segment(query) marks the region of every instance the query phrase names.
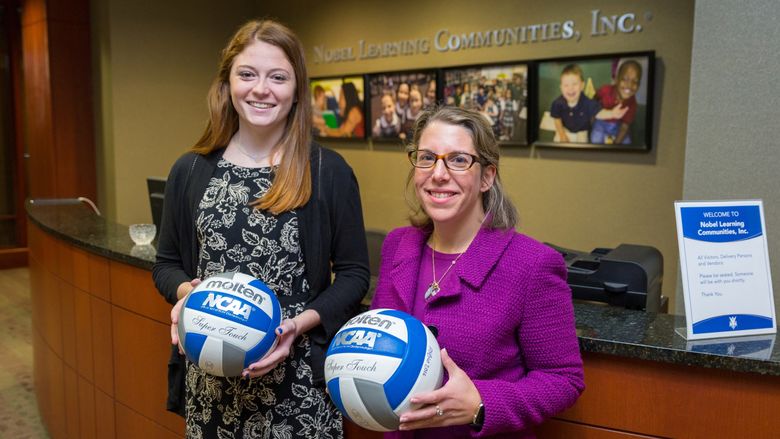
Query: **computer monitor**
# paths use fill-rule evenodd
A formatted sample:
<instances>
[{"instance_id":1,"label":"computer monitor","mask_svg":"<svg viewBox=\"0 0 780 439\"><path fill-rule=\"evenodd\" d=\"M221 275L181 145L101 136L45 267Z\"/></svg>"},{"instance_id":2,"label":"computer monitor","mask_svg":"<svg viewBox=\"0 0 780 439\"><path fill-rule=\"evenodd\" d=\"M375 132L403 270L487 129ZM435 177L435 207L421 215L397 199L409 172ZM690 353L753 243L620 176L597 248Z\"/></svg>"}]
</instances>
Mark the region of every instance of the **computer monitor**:
<instances>
[{"instance_id":1,"label":"computer monitor","mask_svg":"<svg viewBox=\"0 0 780 439\"><path fill-rule=\"evenodd\" d=\"M164 196L166 182L166 178L154 177L147 177L147 186L153 222L159 232L161 225Z\"/></svg>"}]
</instances>

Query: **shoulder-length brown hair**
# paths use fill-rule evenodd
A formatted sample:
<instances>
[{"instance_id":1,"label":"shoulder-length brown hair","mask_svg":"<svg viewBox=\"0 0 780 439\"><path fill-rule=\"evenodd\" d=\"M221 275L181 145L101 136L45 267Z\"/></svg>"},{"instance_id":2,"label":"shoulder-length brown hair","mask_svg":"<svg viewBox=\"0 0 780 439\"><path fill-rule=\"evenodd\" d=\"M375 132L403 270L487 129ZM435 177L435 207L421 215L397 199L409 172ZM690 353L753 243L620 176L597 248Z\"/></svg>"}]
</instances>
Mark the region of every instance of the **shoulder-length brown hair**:
<instances>
[{"instance_id":1,"label":"shoulder-length brown hair","mask_svg":"<svg viewBox=\"0 0 780 439\"><path fill-rule=\"evenodd\" d=\"M310 148L311 136L312 112L308 89L308 80L303 47L296 35L287 27L275 21L266 19L249 21L236 32L222 52L217 74L207 95L209 119L203 134L194 146L193 151L200 154L208 154L215 150L226 147L239 126L238 115L232 104L230 93L230 73L235 58L249 45L258 40L276 46L284 52L294 71L296 83L296 89L294 103L287 118L284 134L274 149L274 153L281 153L281 161L275 174L274 183L266 194L251 204L256 207L276 214L303 206L311 196Z\"/></svg>"},{"instance_id":2,"label":"shoulder-length brown hair","mask_svg":"<svg viewBox=\"0 0 780 439\"><path fill-rule=\"evenodd\" d=\"M518 212L504 190L499 171L500 148L490 126L484 116L477 111L450 106L439 106L428 108L420 113L415 122L413 140L406 146L407 151L417 150L423 131L433 122L439 122L459 126L467 130L471 137L475 149L480 160L482 172L486 166L495 166L496 173L493 183L489 190L482 195L482 205L487 218L486 227L503 230L515 228L519 220ZM409 219L412 225L421 228L432 228L432 221L422 207L415 194L410 197L411 183L416 168L412 167L407 178L407 187L406 200L413 211Z\"/></svg>"}]
</instances>

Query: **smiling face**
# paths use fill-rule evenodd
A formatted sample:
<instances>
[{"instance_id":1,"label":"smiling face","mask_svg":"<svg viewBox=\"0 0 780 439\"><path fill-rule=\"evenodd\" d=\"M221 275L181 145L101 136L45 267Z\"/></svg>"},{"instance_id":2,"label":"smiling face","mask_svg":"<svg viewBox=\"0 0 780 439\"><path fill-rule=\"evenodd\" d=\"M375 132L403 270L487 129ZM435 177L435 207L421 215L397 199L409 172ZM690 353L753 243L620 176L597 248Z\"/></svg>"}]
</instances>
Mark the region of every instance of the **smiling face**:
<instances>
[{"instance_id":1,"label":"smiling face","mask_svg":"<svg viewBox=\"0 0 780 439\"><path fill-rule=\"evenodd\" d=\"M435 80L431 80L433 81L430 81L429 85L426 91L426 97L430 102L434 102L436 99L436 84Z\"/></svg>"},{"instance_id":2,"label":"smiling face","mask_svg":"<svg viewBox=\"0 0 780 439\"><path fill-rule=\"evenodd\" d=\"M423 105L422 97L419 90L412 90L409 95L409 101L410 109L412 114L417 114L421 109Z\"/></svg>"},{"instance_id":3,"label":"smiling face","mask_svg":"<svg viewBox=\"0 0 780 439\"><path fill-rule=\"evenodd\" d=\"M257 41L250 44L234 59L230 74L230 91L232 103L239 117L239 129L248 129L268 131L284 130L287 117L292 108L296 92L296 80L293 67L284 53L279 47L261 41Z\"/></svg>"},{"instance_id":4,"label":"smiling face","mask_svg":"<svg viewBox=\"0 0 780 439\"><path fill-rule=\"evenodd\" d=\"M395 104L391 95L384 95L381 100L382 112L384 116L388 121L392 121L393 117L395 113Z\"/></svg>"},{"instance_id":5,"label":"smiling face","mask_svg":"<svg viewBox=\"0 0 780 439\"><path fill-rule=\"evenodd\" d=\"M580 76L576 74L567 74L569 73L561 75L561 80L560 87L562 95L570 106L575 106L579 99L580 95L584 88L584 82Z\"/></svg>"},{"instance_id":6,"label":"smiling face","mask_svg":"<svg viewBox=\"0 0 780 439\"><path fill-rule=\"evenodd\" d=\"M450 227L478 223L483 219L485 214L482 203L482 196L492 185L496 174L494 166L483 167L479 162L464 171L450 171L445 166L443 160L437 160L433 168L425 169L415 168L413 176L415 191L421 206L432 221L435 227L445 226ZM477 155L470 132L464 127L434 120L425 128L420 137L418 148L430 151L436 154L446 154L452 152L460 152Z\"/></svg>"},{"instance_id":7,"label":"smiling face","mask_svg":"<svg viewBox=\"0 0 780 439\"><path fill-rule=\"evenodd\" d=\"M635 95L639 87L641 76L640 71L633 65L629 64L620 69L618 80L618 90L621 100L626 100Z\"/></svg>"},{"instance_id":8,"label":"smiling face","mask_svg":"<svg viewBox=\"0 0 780 439\"><path fill-rule=\"evenodd\" d=\"M409 85L405 83L403 83L399 85L397 95L398 100L399 104L403 106L406 105L409 99Z\"/></svg>"}]
</instances>

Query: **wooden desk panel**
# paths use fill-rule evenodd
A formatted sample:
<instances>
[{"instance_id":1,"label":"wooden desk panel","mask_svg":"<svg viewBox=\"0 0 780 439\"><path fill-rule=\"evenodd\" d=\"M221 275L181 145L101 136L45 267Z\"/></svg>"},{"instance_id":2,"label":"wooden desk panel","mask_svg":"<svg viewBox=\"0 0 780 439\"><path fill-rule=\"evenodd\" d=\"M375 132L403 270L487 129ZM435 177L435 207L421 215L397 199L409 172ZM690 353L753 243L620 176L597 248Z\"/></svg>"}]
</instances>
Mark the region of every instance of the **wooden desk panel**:
<instances>
[{"instance_id":1,"label":"wooden desk panel","mask_svg":"<svg viewBox=\"0 0 780 439\"><path fill-rule=\"evenodd\" d=\"M96 432L96 437L100 439L107 438L116 438L115 411L115 407L113 398L97 389L95 389L95 416L96 422L95 426ZM150 439L148 438L141 438L144 439Z\"/></svg>"},{"instance_id":2,"label":"wooden desk panel","mask_svg":"<svg viewBox=\"0 0 780 439\"><path fill-rule=\"evenodd\" d=\"M89 287L89 292L94 295L106 301L111 301L109 267L109 260L101 256L93 254L89 254L88 259Z\"/></svg>"},{"instance_id":3,"label":"wooden desk panel","mask_svg":"<svg viewBox=\"0 0 780 439\"><path fill-rule=\"evenodd\" d=\"M89 258L89 253L83 250L70 246L71 251L70 255L73 259L73 263L72 267L73 271L72 277L74 286L79 289L86 292L90 290Z\"/></svg>"},{"instance_id":4,"label":"wooden desk panel","mask_svg":"<svg viewBox=\"0 0 780 439\"><path fill-rule=\"evenodd\" d=\"M122 404L117 402L116 405L116 415L117 439L135 439L139 438L172 439L177 439L183 437L183 434L179 434L154 422L147 417L141 415ZM183 421L180 426L174 431L184 431Z\"/></svg>"},{"instance_id":5,"label":"wooden desk panel","mask_svg":"<svg viewBox=\"0 0 780 439\"><path fill-rule=\"evenodd\" d=\"M63 359L68 366L75 369L77 364L76 332L75 311L75 288L70 284L61 280L57 283L60 295L61 317L61 323L62 325L61 332L63 348Z\"/></svg>"},{"instance_id":6,"label":"wooden desk panel","mask_svg":"<svg viewBox=\"0 0 780 439\"><path fill-rule=\"evenodd\" d=\"M599 427L575 423L559 419L550 419L535 430L538 439L570 439L574 438L581 439L661 439L659 437L620 431Z\"/></svg>"},{"instance_id":7,"label":"wooden desk panel","mask_svg":"<svg viewBox=\"0 0 780 439\"><path fill-rule=\"evenodd\" d=\"M111 261L109 270L111 286L112 304L126 309L166 325L170 325L170 315L171 307L156 290L150 272L115 261Z\"/></svg>"},{"instance_id":8,"label":"wooden desk panel","mask_svg":"<svg viewBox=\"0 0 780 439\"><path fill-rule=\"evenodd\" d=\"M80 439L96 439L96 417L95 394L94 385L81 376L78 376L78 387L79 431Z\"/></svg>"},{"instance_id":9,"label":"wooden desk panel","mask_svg":"<svg viewBox=\"0 0 780 439\"><path fill-rule=\"evenodd\" d=\"M622 431L664 437L734 437L765 438L776 437L780 431L780 377L724 371L699 367L674 365L598 354L585 353L586 390L575 406L558 417L564 420Z\"/></svg>"},{"instance_id":10,"label":"wooden desk panel","mask_svg":"<svg viewBox=\"0 0 780 439\"><path fill-rule=\"evenodd\" d=\"M164 341L170 340L169 325L162 324L140 315L115 307L113 317L114 339L116 401L135 411L142 416L173 431L183 431L183 422L181 417L164 410L167 397L167 361L170 354L170 344Z\"/></svg>"},{"instance_id":11,"label":"wooden desk panel","mask_svg":"<svg viewBox=\"0 0 780 439\"><path fill-rule=\"evenodd\" d=\"M76 345L76 369L81 377L88 381L91 385L94 385L94 366L92 314L91 303L92 297L87 293L75 287L74 292L75 335Z\"/></svg>"},{"instance_id":12,"label":"wooden desk panel","mask_svg":"<svg viewBox=\"0 0 780 439\"><path fill-rule=\"evenodd\" d=\"M57 264L55 274L66 283L70 285L74 284L73 275L74 277L74 261L72 256L73 250L72 245L60 240L54 240L53 245Z\"/></svg>"},{"instance_id":13,"label":"wooden desk panel","mask_svg":"<svg viewBox=\"0 0 780 439\"><path fill-rule=\"evenodd\" d=\"M78 385L78 378L75 369L66 365L63 370L64 372L64 402L65 406L66 436L70 438L81 437L80 428Z\"/></svg>"},{"instance_id":14,"label":"wooden desk panel","mask_svg":"<svg viewBox=\"0 0 780 439\"><path fill-rule=\"evenodd\" d=\"M114 348L112 334L112 308L111 304L93 296L90 303L91 307L92 335L93 344L94 382L96 388L102 391L110 396L114 396L114 367L113 354Z\"/></svg>"},{"instance_id":15,"label":"wooden desk panel","mask_svg":"<svg viewBox=\"0 0 780 439\"><path fill-rule=\"evenodd\" d=\"M35 392L43 422L52 438L94 438L141 437L145 439L183 437L184 427L182 418L165 410L169 330L160 320L168 320L170 308L154 289L150 272L111 261L101 256L87 252L47 234L34 225L29 226L31 245L30 270L32 307ZM150 312L155 318L144 316L141 312ZM117 293L113 291L112 283L119 286ZM118 299L119 304L112 303L112 298Z\"/></svg>"},{"instance_id":16,"label":"wooden desk panel","mask_svg":"<svg viewBox=\"0 0 780 439\"><path fill-rule=\"evenodd\" d=\"M42 283L39 291L31 291L31 293L40 295L34 303L38 308L38 315L42 318L33 324L39 329L44 340L58 357L63 357L62 330L62 319L61 294L57 277L51 272L44 269L41 276Z\"/></svg>"}]
</instances>

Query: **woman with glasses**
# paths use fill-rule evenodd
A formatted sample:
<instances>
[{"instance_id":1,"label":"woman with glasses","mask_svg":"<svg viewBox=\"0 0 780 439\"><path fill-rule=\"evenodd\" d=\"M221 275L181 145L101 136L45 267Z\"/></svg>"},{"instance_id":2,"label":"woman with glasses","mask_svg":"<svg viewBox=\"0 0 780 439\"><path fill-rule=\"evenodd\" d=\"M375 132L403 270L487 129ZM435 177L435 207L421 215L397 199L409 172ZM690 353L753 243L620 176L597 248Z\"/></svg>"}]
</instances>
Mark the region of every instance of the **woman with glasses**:
<instances>
[{"instance_id":1,"label":"woman with glasses","mask_svg":"<svg viewBox=\"0 0 780 439\"><path fill-rule=\"evenodd\" d=\"M499 148L489 124L479 112L452 107L428 109L418 118L408 156L412 165L409 182L414 191L411 226L393 230L384 241L380 274L372 308L395 308L414 315L437 332L447 379L440 390L413 395L412 400L419 408L401 415L400 431L386 434L390 437L534 437L532 427L573 405L584 388L582 364L575 329L571 293L566 281L566 268L559 253L515 230L517 211L503 191L499 174Z\"/></svg>"}]
</instances>

